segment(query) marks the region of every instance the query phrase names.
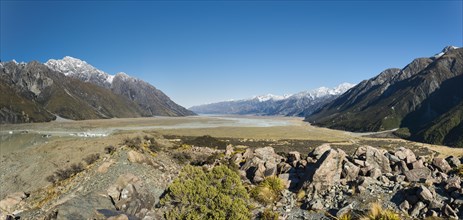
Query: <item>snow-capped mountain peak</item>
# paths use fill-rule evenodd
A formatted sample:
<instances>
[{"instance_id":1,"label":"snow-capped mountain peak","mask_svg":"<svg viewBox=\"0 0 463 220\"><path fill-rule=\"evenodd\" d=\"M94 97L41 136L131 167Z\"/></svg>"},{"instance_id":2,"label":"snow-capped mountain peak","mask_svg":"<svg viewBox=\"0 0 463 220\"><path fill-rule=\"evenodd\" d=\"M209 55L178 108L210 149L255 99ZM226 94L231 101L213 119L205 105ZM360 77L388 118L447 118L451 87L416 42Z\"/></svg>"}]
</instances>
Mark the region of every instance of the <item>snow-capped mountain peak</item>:
<instances>
[{"instance_id":1,"label":"snow-capped mountain peak","mask_svg":"<svg viewBox=\"0 0 463 220\"><path fill-rule=\"evenodd\" d=\"M70 56L66 56L60 60L50 59L45 63L49 68L62 73L67 76L70 76L79 79L83 81L90 82L90 81L94 83L105 87L109 87L112 83L114 76L100 70L96 68L84 61Z\"/></svg>"},{"instance_id":2,"label":"snow-capped mountain peak","mask_svg":"<svg viewBox=\"0 0 463 220\"><path fill-rule=\"evenodd\" d=\"M282 100L287 98L292 95L284 95L282 96L270 94L265 94L267 95L263 95L255 96L251 99L256 99L260 102L262 102L271 100L275 101L280 100Z\"/></svg>"},{"instance_id":3,"label":"snow-capped mountain peak","mask_svg":"<svg viewBox=\"0 0 463 220\"><path fill-rule=\"evenodd\" d=\"M456 49L460 48L459 47L453 46L446 46L441 52L433 56L432 58L436 59L439 58L449 51Z\"/></svg>"},{"instance_id":4,"label":"snow-capped mountain peak","mask_svg":"<svg viewBox=\"0 0 463 220\"><path fill-rule=\"evenodd\" d=\"M322 87L312 90L308 91L304 91L296 94L289 98L301 99L299 98L307 97L312 99L319 98L329 95L333 96L336 95L340 95L342 94L354 86L355 86L355 84L347 83L343 83L331 89L326 87Z\"/></svg>"},{"instance_id":5,"label":"snow-capped mountain peak","mask_svg":"<svg viewBox=\"0 0 463 220\"><path fill-rule=\"evenodd\" d=\"M345 92L354 86L354 84L347 83L343 83L333 88L322 87L312 90L302 92L292 95L282 95L282 96L270 94L265 95L255 96L249 99L245 99L212 103L191 107L190 109L197 113L208 114L242 114L246 115L250 114L261 115L275 115L298 116L304 116L313 112L327 103Z\"/></svg>"}]
</instances>

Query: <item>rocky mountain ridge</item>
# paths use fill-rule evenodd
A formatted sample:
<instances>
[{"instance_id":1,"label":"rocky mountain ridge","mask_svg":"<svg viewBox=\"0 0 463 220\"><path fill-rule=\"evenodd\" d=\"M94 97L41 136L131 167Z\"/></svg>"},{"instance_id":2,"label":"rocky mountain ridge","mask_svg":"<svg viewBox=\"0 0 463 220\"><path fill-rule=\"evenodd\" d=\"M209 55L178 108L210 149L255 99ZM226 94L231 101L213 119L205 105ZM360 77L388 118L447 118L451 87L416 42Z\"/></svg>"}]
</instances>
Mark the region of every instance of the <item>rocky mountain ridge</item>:
<instances>
[{"instance_id":1,"label":"rocky mountain ridge","mask_svg":"<svg viewBox=\"0 0 463 220\"><path fill-rule=\"evenodd\" d=\"M161 91L143 80L132 77L125 73L120 72L115 75L111 75L96 68L82 60L67 56L60 60L55 60L51 59L44 64L56 71L64 73L67 76L78 79L82 81L87 82L106 88L110 89L113 93L124 96L137 104L142 111L143 116L148 117L157 115L164 116L180 116L195 115L194 113L180 106L173 101Z\"/></svg>"},{"instance_id":2,"label":"rocky mountain ridge","mask_svg":"<svg viewBox=\"0 0 463 220\"><path fill-rule=\"evenodd\" d=\"M46 65L34 61L29 63L5 62L0 63L0 88L1 92L0 109L0 123L12 123L45 122L53 120L58 116L69 119L77 120L120 117L120 118L144 116L148 117L157 115L164 116L176 116L193 115L194 113L176 104L160 90L145 82L120 73L113 77L91 66L83 61L77 62L76 59L68 57L64 60L72 60L80 69L65 65L59 68L55 66L58 71L52 70Z\"/></svg>"},{"instance_id":3,"label":"rocky mountain ridge","mask_svg":"<svg viewBox=\"0 0 463 220\"><path fill-rule=\"evenodd\" d=\"M309 91L305 91L292 95L279 96L270 94L258 96L248 99L221 102L195 106L188 108L196 113L205 114L235 114L246 115L250 114L255 115L273 115L296 116L303 116L309 114L354 86L353 84L347 83L343 83L332 89L325 87L323 87Z\"/></svg>"},{"instance_id":4,"label":"rocky mountain ridge","mask_svg":"<svg viewBox=\"0 0 463 220\"><path fill-rule=\"evenodd\" d=\"M458 108L463 101L462 77L463 73L463 48L446 47L442 52L435 56L428 58L419 58L414 60L402 69L393 68L385 70L375 77L363 81L342 95L335 99L313 114L306 117L306 120L316 125L351 131L379 131L400 128L407 129L405 137L437 144L452 144L452 146L463 146L462 137L447 137L451 130L460 126L462 120L458 118L452 118L458 122L452 124L452 127L445 127L450 124L438 123L439 117L454 108ZM440 137L435 139L423 137L426 129L436 124L444 125L438 129L434 126L435 131L439 130ZM449 142L444 140L453 139L459 141Z\"/></svg>"}]
</instances>

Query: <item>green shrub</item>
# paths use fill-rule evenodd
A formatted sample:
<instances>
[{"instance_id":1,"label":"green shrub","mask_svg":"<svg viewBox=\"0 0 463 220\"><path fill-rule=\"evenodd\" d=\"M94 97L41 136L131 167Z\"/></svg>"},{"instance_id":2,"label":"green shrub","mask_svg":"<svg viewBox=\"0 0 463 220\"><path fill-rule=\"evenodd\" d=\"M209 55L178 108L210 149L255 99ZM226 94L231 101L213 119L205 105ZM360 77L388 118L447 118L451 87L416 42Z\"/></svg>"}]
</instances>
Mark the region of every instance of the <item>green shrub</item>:
<instances>
[{"instance_id":1,"label":"green shrub","mask_svg":"<svg viewBox=\"0 0 463 220\"><path fill-rule=\"evenodd\" d=\"M248 203L249 196L246 190L242 185L239 175L223 165L214 167L211 171L206 172L201 168L188 165L183 168L178 177L168 188L165 195L161 200L161 205L167 206L168 210L165 214L166 219L250 219L251 215L249 210Z\"/></svg>"},{"instance_id":2,"label":"green shrub","mask_svg":"<svg viewBox=\"0 0 463 220\"><path fill-rule=\"evenodd\" d=\"M285 185L283 181L283 180L276 176L270 176L266 178L265 178L263 182L262 182L257 186L251 190L251 196L256 200L260 202L265 204L269 204L275 202L276 200L277 202L280 197L281 192L285 189Z\"/></svg>"},{"instance_id":3,"label":"green shrub","mask_svg":"<svg viewBox=\"0 0 463 220\"><path fill-rule=\"evenodd\" d=\"M410 138L411 134L408 128L404 127L405 128L400 128L393 132L393 134L400 138L406 139Z\"/></svg>"}]
</instances>

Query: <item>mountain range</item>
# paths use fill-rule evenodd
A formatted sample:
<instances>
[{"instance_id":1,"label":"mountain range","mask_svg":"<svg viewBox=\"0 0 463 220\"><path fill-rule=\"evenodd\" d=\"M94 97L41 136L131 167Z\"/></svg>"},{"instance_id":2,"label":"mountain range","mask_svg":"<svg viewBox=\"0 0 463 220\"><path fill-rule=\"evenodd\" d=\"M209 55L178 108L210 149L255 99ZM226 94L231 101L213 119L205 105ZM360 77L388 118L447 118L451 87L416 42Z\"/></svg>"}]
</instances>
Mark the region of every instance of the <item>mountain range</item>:
<instances>
[{"instance_id":1,"label":"mountain range","mask_svg":"<svg viewBox=\"0 0 463 220\"><path fill-rule=\"evenodd\" d=\"M123 117L177 116L195 115L194 113L178 105L162 92L148 83L122 73L111 75L97 69L84 61L70 57L66 57L61 60L49 60L44 64L34 61L27 63L18 63L14 61L0 63L0 123L42 122L55 120L57 116L75 120Z\"/></svg>"},{"instance_id":2,"label":"mountain range","mask_svg":"<svg viewBox=\"0 0 463 220\"><path fill-rule=\"evenodd\" d=\"M333 100L312 114L307 116L305 120L315 125L337 129L353 131L380 131L399 128L396 132L397 135L414 140L431 143L463 147L463 48L448 46L435 56L416 59L402 69L396 68L387 69L371 79L363 81L337 98Z\"/></svg>"},{"instance_id":3,"label":"mountain range","mask_svg":"<svg viewBox=\"0 0 463 220\"><path fill-rule=\"evenodd\" d=\"M281 96L269 94L265 95L256 96L252 98L239 100L227 101L196 106L195 106L188 109L200 114L227 114L250 115L271 115L294 116L304 116L310 114L316 110L354 86L354 84L347 83L343 83L336 87L331 89L325 87L321 87L314 90L301 92L293 95L287 95Z\"/></svg>"}]
</instances>

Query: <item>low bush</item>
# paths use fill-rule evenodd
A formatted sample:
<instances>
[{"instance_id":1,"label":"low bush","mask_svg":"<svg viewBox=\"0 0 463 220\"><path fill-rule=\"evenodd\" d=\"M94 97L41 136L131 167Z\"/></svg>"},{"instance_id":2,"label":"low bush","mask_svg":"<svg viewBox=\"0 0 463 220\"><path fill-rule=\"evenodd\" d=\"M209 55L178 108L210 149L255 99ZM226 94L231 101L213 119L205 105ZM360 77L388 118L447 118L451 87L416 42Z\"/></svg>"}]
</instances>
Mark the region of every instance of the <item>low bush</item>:
<instances>
[{"instance_id":1,"label":"low bush","mask_svg":"<svg viewBox=\"0 0 463 220\"><path fill-rule=\"evenodd\" d=\"M463 177L463 165L461 165L455 168L454 167L454 171L458 176Z\"/></svg>"},{"instance_id":2,"label":"low bush","mask_svg":"<svg viewBox=\"0 0 463 220\"><path fill-rule=\"evenodd\" d=\"M393 132L393 134L400 138L407 139L411 137L411 133L410 133L409 129L404 127L405 128L400 128Z\"/></svg>"},{"instance_id":3,"label":"low bush","mask_svg":"<svg viewBox=\"0 0 463 220\"><path fill-rule=\"evenodd\" d=\"M248 193L242 184L239 175L224 165L214 167L211 171L204 171L204 168L187 165L182 170L179 175L168 188L164 196L161 200L161 204L167 208L165 215L165 219L234 219L238 220L245 219L250 219L251 215L248 205L247 206L249 197Z\"/></svg>"},{"instance_id":4,"label":"low bush","mask_svg":"<svg viewBox=\"0 0 463 220\"><path fill-rule=\"evenodd\" d=\"M110 145L111 146L108 146L104 148L104 152L107 154L111 154L116 151L116 148L114 146Z\"/></svg>"},{"instance_id":5,"label":"low bush","mask_svg":"<svg viewBox=\"0 0 463 220\"><path fill-rule=\"evenodd\" d=\"M149 150L154 153L157 153L161 151L162 149L161 145L159 144L155 141L154 142L150 142L148 146Z\"/></svg>"},{"instance_id":6,"label":"low bush","mask_svg":"<svg viewBox=\"0 0 463 220\"><path fill-rule=\"evenodd\" d=\"M88 165L90 165L94 163L100 158L100 154L96 153L94 154L89 155L83 159L86 163Z\"/></svg>"},{"instance_id":7,"label":"low bush","mask_svg":"<svg viewBox=\"0 0 463 220\"><path fill-rule=\"evenodd\" d=\"M139 149L141 148L142 140L140 137L136 137L134 138L126 138L124 141L124 145L125 145L131 148L135 149Z\"/></svg>"},{"instance_id":8,"label":"low bush","mask_svg":"<svg viewBox=\"0 0 463 220\"><path fill-rule=\"evenodd\" d=\"M203 136L197 137L196 138L183 141L183 144L192 145L200 147L205 147L214 148L225 149L227 145L227 143L211 136L207 135Z\"/></svg>"},{"instance_id":9,"label":"low bush","mask_svg":"<svg viewBox=\"0 0 463 220\"><path fill-rule=\"evenodd\" d=\"M180 163L184 164L188 162L188 161L192 159L191 155L189 153L185 152L176 152L173 154L173 158L179 162Z\"/></svg>"},{"instance_id":10,"label":"low bush","mask_svg":"<svg viewBox=\"0 0 463 220\"><path fill-rule=\"evenodd\" d=\"M56 171L51 175L46 178L46 180L52 183L57 183L55 182L61 181L67 179L84 170L82 163L76 163L78 164L73 164L69 167L64 169L59 169Z\"/></svg>"},{"instance_id":11,"label":"low bush","mask_svg":"<svg viewBox=\"0 0 463 220\"><path fill-rule=\"evenodd\" d=\"M276 176L270 176L266 178L260 184L251 190L251 196L256 200L262 203L266 204L270 204L276 202L280 197L281 192L285 189L285 185L283 181L283 180Z\"/></svg>"}]
</instances>

